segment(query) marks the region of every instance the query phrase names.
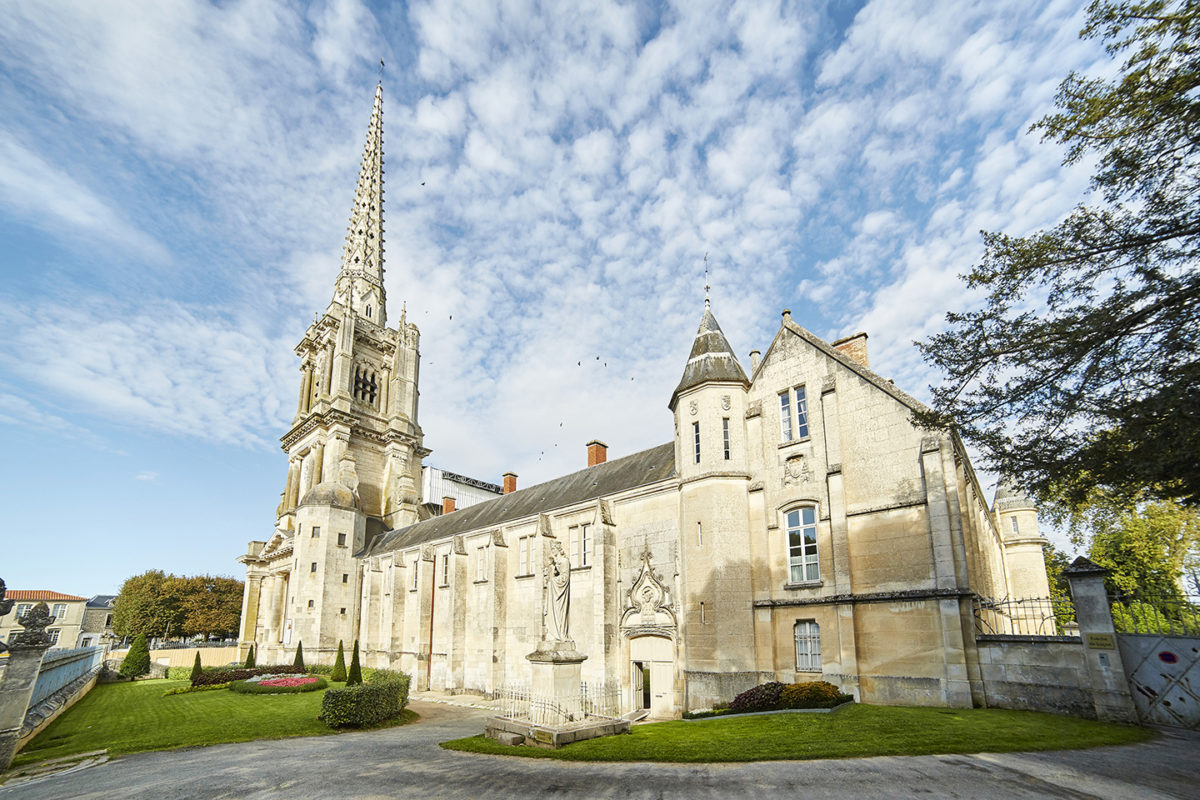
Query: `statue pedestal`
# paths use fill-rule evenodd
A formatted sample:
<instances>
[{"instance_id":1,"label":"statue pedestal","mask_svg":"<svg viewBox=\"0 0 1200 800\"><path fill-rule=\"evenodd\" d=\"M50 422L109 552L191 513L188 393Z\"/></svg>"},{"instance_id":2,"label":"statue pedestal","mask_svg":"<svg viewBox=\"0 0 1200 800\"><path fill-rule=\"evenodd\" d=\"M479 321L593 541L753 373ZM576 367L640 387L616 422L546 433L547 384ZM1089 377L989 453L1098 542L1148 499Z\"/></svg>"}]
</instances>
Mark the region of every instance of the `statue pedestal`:
<instances>
[{"instance_id":1,"label":"statue pedestal","mask_svg":"<svg viewBox=\"0 0 1200 800\"><path fill-rule=\"evenodd\" d=\"M583 719L584 715L581 686L581 664L588 657L577 651L573 640L555 642L545 641L540 642L537 650L525 656L531 662L531 689L536 701L543 706L539 715L541 724L560 725Z\"/></svg>"}]
</instances>

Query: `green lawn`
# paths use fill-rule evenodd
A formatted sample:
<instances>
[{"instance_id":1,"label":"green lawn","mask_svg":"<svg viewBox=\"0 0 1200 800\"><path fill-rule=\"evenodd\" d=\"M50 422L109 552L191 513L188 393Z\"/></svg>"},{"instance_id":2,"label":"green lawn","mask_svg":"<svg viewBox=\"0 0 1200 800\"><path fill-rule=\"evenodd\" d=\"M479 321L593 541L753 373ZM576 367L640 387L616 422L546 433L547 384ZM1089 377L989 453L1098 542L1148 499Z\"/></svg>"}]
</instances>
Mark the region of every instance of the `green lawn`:
<instances>
[{"instance_id":1,"label":"green lawn","mask_svg":"<svg viewBox=\"0 0 1200 800\"><path fill-rule=\"evenodd\" d=\"M720 718L694 722L678 721L633 726L632 733L575 743L556 751L523 746L507 747L479 736L441 743L443 748L472 752L579 761L728 762L768 760L797 760L894 755L914 755L1068 749L1146 741L1155 735L1146 729L1041 713L992 709L952 709L874 706L857 704L833 714L793 714Z\"/></svg>"},{"instance_id":2,"label":"green lawn","mask_svg":"<svg viewBox=\"0 0 1200 800\"><path fill-rule=\"evenodd\" d=\"M186 686L188 681L151 680L99 685L44 730L17 755L13 766L105 748L112 754L274 738L321 735L337 733L318 720L324 691L275 695L242 695L224 689L162 697L165 690ZM397 720L389 721L388 725L403 724L417 718L415 713L406 709Z\"/></svg>"}]
</instances>

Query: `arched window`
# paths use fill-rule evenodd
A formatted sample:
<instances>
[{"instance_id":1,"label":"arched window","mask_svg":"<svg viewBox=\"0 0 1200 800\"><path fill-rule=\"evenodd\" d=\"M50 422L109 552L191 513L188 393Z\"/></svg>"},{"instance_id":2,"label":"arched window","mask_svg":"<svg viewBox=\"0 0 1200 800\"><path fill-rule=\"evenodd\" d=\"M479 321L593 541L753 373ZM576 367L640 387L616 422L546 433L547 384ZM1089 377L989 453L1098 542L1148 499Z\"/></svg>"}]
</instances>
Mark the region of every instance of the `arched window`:
<instances>
[{"instance_id":1,"label":"arched window","mask_svg":"<svg viewBox=\"0 0 1200 800\"><path fill-rule=\"evenodd\" d=\"M372 313L372 307L371 305L367 305L365 309L366 316L371 319Z\"/></svg>"},{"instance_id":2,"label":"arched window","mask_svg":"<svg viewBox=\"0 0 1200 800\"><path fill-rule=\"evenodd\" d=\"M796 622L794 629L796 660L796 671L821 671L821 655L819 625L814 621L805 620Z\"/></svg>"},{"instance_id":3,"label":"arched window","mask_svg":"<svg viewBox=\"0 0 1200 800\"><path fill-rule=\"evenodd\" d=\"M787 512L786 517L789 575L789 583L796 584L820 579L816 531L816 508L811 506L804 506Z\"/></svg>"}]
</instances>

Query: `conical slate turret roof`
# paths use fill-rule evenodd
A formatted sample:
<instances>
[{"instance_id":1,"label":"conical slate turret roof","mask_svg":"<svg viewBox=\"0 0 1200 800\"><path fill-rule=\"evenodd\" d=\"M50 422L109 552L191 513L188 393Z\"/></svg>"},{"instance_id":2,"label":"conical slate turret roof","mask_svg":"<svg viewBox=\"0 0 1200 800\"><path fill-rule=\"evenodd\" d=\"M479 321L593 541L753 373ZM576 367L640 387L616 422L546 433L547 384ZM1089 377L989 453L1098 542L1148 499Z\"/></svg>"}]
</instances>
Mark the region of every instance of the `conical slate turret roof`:
<instances>
[{"instance_id":1,"label":"conical slate turret roof","mask_svg":"<svg viewBox=\"0 0 1200 800\"><path fill-rule=\"evenodd\" d=\"M1020 489L1012 479L1005 477L999 483L995 497L993 507L995 511L1002 511L1017 508L1033 508L1035 504L1024 491Z\"/></svg>"},{"instance_id":2,"label":"conical slate turret roof","mask_svg":"<svg viewBox=\"0 0 1200 800\"><path fill-rule=\"evenodd\" d=\"M671 398L669 407L673 409L680 393L709 382L738 382L748 387L749 382L713 314L707 304L682 377Z\"/></svg>"}]
</instances>

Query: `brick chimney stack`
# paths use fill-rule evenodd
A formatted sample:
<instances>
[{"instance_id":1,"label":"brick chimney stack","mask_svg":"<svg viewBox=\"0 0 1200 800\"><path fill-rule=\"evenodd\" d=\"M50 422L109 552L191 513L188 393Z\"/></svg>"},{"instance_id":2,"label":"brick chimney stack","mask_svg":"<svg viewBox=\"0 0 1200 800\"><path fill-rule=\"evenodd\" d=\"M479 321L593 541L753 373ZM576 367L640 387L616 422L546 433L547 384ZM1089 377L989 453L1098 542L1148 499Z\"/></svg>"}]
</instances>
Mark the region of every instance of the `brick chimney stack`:
<instances>
[{"instance_id":1,"label":"brick chimney stack","mask_svg":"<svg viewBox=\"0 0 1200 800\"><path fill-rule=\"evenodd\" d=\"M587 443L587 464L589 468L606 462L607 445L599 440L593 440Z\"/></svg>"},{"instance_id":2,"label":"brick chimney stack","mask_svg":"<svg viewBox=\"0 0 1200 800\"><path fill-rule=\"evenodd\" d=\"M517 489L517 474L511 471L503 474L503 493L507 494L515 492Z\"/></svg>"},{"instance_id":3,"label":"brick chimney stack","mask_svg":"<svg viewBox=\"0 0 1200 800\"><path fill-rule=\"evenodd\" d=\"M442 505L442 511L443 515L448 514L456 510L456 502L454 497L444 495Z\"/></svg>"},{"instance_id":4,"label":"brick chimney stack","mask_svg":"<svg viewBox=\"0 0 1200 800\"><path fill-rule=\"evenodd\" d=\"M832 343L834 347L865 367L869 368L867 344L868 335L864 332L860 332L838 340Z\"/></svg>"}]
</instances>

